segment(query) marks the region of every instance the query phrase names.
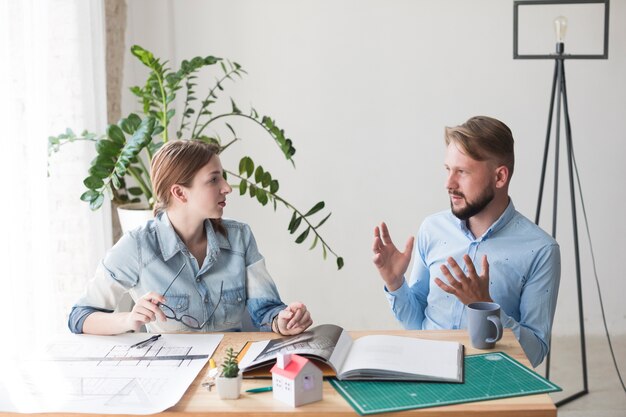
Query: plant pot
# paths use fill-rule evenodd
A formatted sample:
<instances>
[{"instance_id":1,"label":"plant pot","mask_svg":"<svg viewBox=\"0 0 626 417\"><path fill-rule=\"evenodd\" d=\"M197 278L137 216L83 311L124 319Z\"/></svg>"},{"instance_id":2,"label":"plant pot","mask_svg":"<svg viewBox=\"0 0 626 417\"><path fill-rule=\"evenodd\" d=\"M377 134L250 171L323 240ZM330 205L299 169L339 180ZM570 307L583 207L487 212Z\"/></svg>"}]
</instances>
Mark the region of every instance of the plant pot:
<instances>
[{"instance_id":1,"label":"plant pot","mask_svg":"<svg viewBox=\"0 0 626 417\"><path fill-rule=\"evenodd\" d=\"M129 203L117 207L118 214L121 228L123 233L125 233L145 224L146 222L154 217L151 209L144 203Z\"/></svg>"},{"instance_id":2,"label":"plant pot","mask_svg":"<svg viewBox=\"0 0 626 417\"><path fill-rule=\"evenodd\" d=\"M218 394L221 399L230 400L239 398L241 389L242 381L242 375L240 372L237 377L231 378L227 378L222 376L216 377L216 385Z\"/></svg>"}]
</instances>

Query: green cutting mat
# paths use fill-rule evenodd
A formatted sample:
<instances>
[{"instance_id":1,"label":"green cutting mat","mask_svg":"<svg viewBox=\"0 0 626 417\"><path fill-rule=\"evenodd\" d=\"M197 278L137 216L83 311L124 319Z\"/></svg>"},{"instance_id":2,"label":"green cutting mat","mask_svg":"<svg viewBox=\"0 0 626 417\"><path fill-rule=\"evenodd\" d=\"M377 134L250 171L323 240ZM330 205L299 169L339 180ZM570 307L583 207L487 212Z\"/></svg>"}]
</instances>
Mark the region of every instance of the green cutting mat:
<instances>
[{"instance_id":1,"label":"green cutting mat","mask_svg":"<svg viewBox=\"0 0 626 417\"><path fill-rule=\"evenodd\" d=\"M465 356L465 372L464 383L373 381L340 381L334 378L330 380L331 385L341 394L360 415L365 415L470 402L559 391L562 389L502 352Z\"/></svg>"}]
</instances>

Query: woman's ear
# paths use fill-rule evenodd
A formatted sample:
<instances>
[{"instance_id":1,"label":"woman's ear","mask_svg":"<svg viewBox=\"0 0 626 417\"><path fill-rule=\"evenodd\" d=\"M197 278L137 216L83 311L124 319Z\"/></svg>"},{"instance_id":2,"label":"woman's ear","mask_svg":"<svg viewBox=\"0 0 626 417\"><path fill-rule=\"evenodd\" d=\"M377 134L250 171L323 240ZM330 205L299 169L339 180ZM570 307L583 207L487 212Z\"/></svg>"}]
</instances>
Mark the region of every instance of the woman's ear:
<instances>
[{"instance_id":1,"label":"woman's ear","mask_svg":"<svg viewBox=\"0 0 626 417\"><path fill-rule=\"evenodd\" d=\"M502 188L508 184L509 178L509 170L507 166L503 165L497 167L495 172L496 176L496 187L498 188Z\"/></svg>"},{"instance_id":2,"label":"woman's ear","mask_svg":"<svg viewBox=\"0 0 626 417\"><path fill-rule=\"evenodd\" d=\"M175 184L170 188L170 192L173 198L177 201L178 201L182 203L186 203L187 201L187 197L185 193L185 189L180 185L179 184Z\"/></svg>"}]
</instances>

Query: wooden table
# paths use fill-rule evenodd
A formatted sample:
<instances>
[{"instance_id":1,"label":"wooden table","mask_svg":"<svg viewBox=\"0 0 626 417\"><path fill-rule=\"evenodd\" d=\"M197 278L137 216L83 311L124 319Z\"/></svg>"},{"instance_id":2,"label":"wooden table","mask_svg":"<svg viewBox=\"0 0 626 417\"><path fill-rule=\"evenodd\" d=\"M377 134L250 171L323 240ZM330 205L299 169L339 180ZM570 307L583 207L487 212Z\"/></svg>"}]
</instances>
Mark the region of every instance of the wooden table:
<instances>
[{"instance_id":1,"label":"wooden table","mask_svg":"<svg viewBox=\"0 0 626 417\"><path fill-rule=\"evenodd\" d=\"M308 415L339 416L358 415L328 382L324 382L322 401L294 408L273 400L271 392L252 394L242 393L240 400L220 400L214 387L211 392L201 386L207 371L206 366L177 405L163 414L181 417L220 414L231 416L277 416L292 412ZM424 416L556 416L556 408L548 394L526 396L407 411L389 414L395 416L415 415ZM464 344L466 354L486 352L471 348L466 330L453 330L451 331L351 331L351 337L356 338L370 334L377 334L411 336L430 339L458 341ZM227 347L232 347L236 351L240 350L247 340L265 340L276 335L265 333L227 333L215 353L214 358L223 358ZM497 343L495 350L505 352L528 367L530 364L511 330L506 329L502 340ZM244 380L242 390L271 385L271 380Z\"/></svg>"},{"instance_id":2,"label":"wooden table","mask_svg":"<svg viewBox=\"0 0 626 417\"><path fill-rule=\"evenodd\" d=\"M282 416L288 413L295 413L308 416L359 416L328 382L324 382L322 401L295 408L273 400L272 392L253 394L242 393L242 397L237 400L220 400L214 387L211 391L201 385L206 380L208 364L199 374L178 404L164 412L163 415L174 417L202 417L214 415L235 416ZM390 416L405 416L409 415L428 416L504 416L508 417L531 416L557 416L556 408L548 394L535 395L415 410L386 414ZM398 335L428 339L459 341L465 345L465 354L485 352L471 348L466 330L453 330L451 331L351 331L351 337L356 338L370 334ZM218 365L228 347L232 347L236 351L240 350L247 341L265 340L277 337L274 333L226 333L214 356ZM528 367L530 364L510 329L506 329L503 338L496 345L496 351L503 351ZM271 385L271 380L244 380L242 390ZM79 414L59 413L49 413L48 415L58 417L64 415L75 417ZM0 417L8 416L8 413L0 413ZM43 414L29 414L37 417Z\"/></svg>"}]
</instances>

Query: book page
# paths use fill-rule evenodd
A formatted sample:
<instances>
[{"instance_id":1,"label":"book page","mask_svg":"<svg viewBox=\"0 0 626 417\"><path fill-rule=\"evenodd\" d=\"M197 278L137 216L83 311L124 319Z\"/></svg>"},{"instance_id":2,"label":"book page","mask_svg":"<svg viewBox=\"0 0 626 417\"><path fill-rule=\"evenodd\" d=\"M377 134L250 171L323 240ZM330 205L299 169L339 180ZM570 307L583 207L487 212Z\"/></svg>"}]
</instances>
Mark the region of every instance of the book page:
<instances>
[{"instance_id":1,"label":"book page","mask_svg":"<svg viewBox=\"0 0 626 417\"><path fill-rule=\"evenodd\" d=\"M456 342L436 341L397 336L369 335L353 341L349 354L339 372L339 379L359 379L360 377L371 378L375 376L380 376L384 379L444 380L455 381L460 379L460 358L462 358L462 349L460 344Z\"/></svg>"},{"instance_id":2,"label":"book page","mask_svg":"<svg viewBox=\"0 0 626 417\"><path fill-rule=\"evenodd\" d=\"M338 341L337 342L334 350L329 360L335 370L341 369L348 355L353 343L351 336L345 331L342 331Z\"/></svg>"},{"instance_id":3,"label":"book page","mask_svg":"<svg viewBox=\"0 0 626 417\"><path fill-rule=\"evenodd\" d=\"M325 324L313 328L298 335L294 336L253 343L240 363L240 368L244 371L248 370L274 362L278 353L291 353L319 359L334 366L331 362L331 357L343 331L341 327L329 324Z\"/></svg>"}]
</instances>

